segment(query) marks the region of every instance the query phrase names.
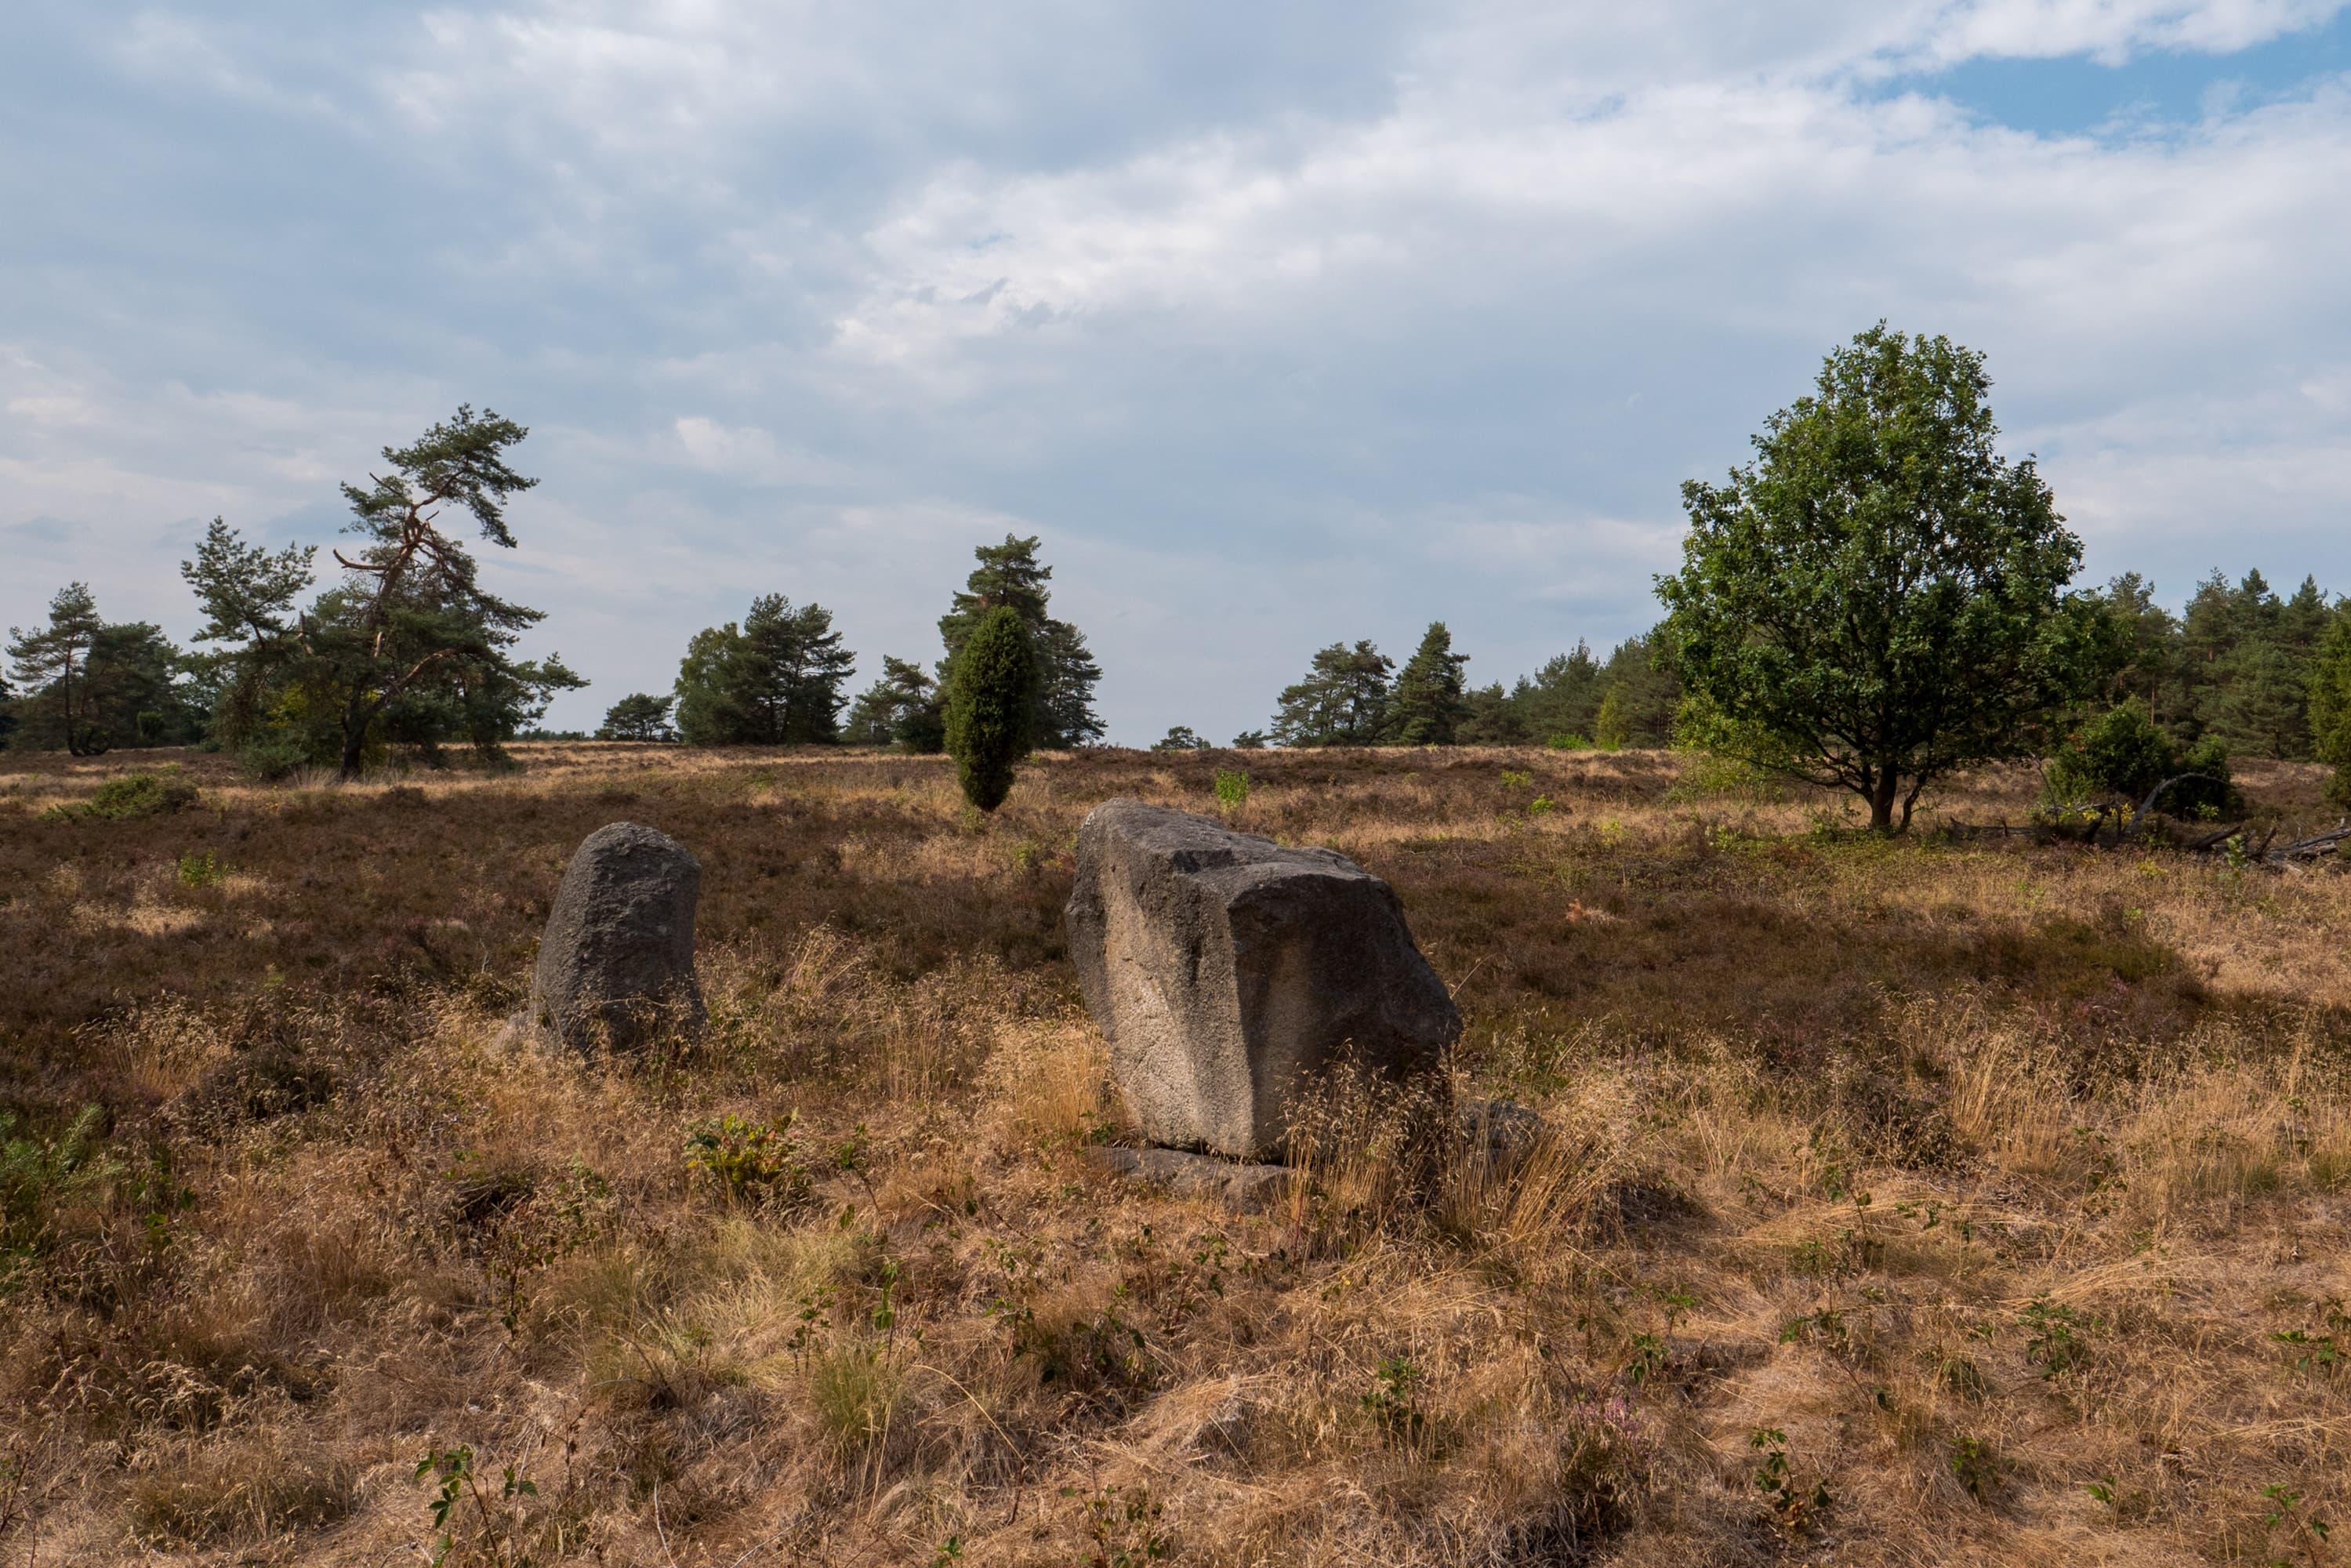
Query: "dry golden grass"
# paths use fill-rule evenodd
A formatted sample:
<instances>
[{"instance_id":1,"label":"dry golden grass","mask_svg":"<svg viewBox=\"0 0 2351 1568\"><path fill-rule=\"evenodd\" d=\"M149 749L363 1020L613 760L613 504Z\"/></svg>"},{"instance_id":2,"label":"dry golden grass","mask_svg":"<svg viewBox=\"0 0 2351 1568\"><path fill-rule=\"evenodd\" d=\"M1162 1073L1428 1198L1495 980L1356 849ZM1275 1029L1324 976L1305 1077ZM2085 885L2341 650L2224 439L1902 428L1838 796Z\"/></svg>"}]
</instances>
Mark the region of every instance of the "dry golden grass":
<instances>
[{"instance_id":1,"label":"dry golden grass","mask_svg":"<svg viewBox=\"0 0 2351 1568\"><path fill-rule=\"evenodd\" d=\"M426 1454L473 1451L451 1518L449 1563L1199 1564L2333 1563L2311 1523L2351 1513L2350 882L2157 852L1937 842L1938 822L2022 818L2032 780L1998 772L1946 791L1907 844L1855 839L1835 800L1707 793L1670 756L1468 751L1041 758L994 821L970 820L935 759L554 745L519 747L524 768L348 788L258 789L204 757L7 760L0 779L0 1106L14 1113L0 1321L0 1563L396 1563L436 1550ZM1334 1105L1286 1203L1251 1218L1120 1183L1085 1157L1119 1118L1060 945L1076 822L1116 793L1212 811L1219 767L1252 775L1238 826L1342 849L1393 882L1467 1017L1458 1085L1539 1107L1545 1132L1521 1158L1408 1139L1403 1109ZM517 1048L505 1034L565 854L589 830L623 817L673 831L701 854L707 1038L659 1061L585 1068ZM733 1190L685 1161L686 1130L718 1113L782 1123L810 1178ZM171 763L202 789L190 810L126 821L44 815L126 772ZM2322 816L2315 769L2256 766L2248 794L2293 822Z\"/></svg>"}]
</instances>

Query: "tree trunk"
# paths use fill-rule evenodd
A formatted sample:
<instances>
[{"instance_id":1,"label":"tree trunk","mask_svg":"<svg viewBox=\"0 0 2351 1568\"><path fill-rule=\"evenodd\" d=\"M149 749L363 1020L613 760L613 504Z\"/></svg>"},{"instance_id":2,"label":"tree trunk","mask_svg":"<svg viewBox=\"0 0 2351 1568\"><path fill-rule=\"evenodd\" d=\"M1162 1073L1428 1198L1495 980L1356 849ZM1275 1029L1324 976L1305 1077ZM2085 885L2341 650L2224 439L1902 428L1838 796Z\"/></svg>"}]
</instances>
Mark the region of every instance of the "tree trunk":
<instances>
[{"instance_id":1,"label":"tree trunk","mask_svg":"<svg viewBox=\"0 0 2351 1568\"><path fill-rule=\"evenodd\" d=\"M1896 831L1894 821L1894 808L1896 798L1898 776L1891 767L1886 767L1876 776L1870 796L1871 814L1871 831L1889 837Z\"/></svg>"},{"instance_id":2,"label":"tree trunk","mask_svg":"<svg viewBox=\"0 0 2351 1568\"><path fill-rule=\"evenodd\" d=\"M342 721L342 747L338 776L340 782L355 782L360 779L366 732L373 715L371 711L361 714L360 695L356 692L347 703Z\"/></svg>"}]
</instances>

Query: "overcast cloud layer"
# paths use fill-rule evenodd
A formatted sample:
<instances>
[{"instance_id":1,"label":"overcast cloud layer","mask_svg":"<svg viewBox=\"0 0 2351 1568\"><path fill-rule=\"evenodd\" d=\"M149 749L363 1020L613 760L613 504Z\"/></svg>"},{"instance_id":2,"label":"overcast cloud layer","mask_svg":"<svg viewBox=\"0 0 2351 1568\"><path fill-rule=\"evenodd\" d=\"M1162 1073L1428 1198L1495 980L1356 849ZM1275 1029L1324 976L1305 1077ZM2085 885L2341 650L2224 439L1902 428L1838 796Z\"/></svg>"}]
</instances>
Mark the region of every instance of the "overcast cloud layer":
<instances>
[{"instance_id":1,"label":"overcast cloud layer","mask_svg":"<svg viewBox=\"0 0 2351 1568\"><path fill-rule=\"evenodd\" d=\"M1584 635L1602 647L1654 620L1649 577L1677 560L1678 482L1740 462L1762 418L1803 392L1824 350L1880 318L1984 350L2011 453L2037 452L2100 577L2137 567L2176 603L2212 567L2351 588L2350 21L2331 0L1833 0L1803 9L1669 0L1615 15L1552 4L1111 6L540 3L495 7L272 4L147 8L18 0L0 16L0 623L30 624L61 581L89 580L109 616L194 628L176 565L214 513L271 543L333 536L338 483L465 400L531 424L521 465L544 481L512 514L523 548L487 563L499 590L551 612L538 638L594 680L552 717L583 728L627 691L667 688L686 637L770 591L831 605L870 677L883 653L935 657L936 617L979 541L1041 533L1061 612L1092 635L1114 740L1259 726L1318 645L1370 635L1401 656L1430 618L1448 621L1477 679L1509 678Z\"/></svg>"}]
</instances>

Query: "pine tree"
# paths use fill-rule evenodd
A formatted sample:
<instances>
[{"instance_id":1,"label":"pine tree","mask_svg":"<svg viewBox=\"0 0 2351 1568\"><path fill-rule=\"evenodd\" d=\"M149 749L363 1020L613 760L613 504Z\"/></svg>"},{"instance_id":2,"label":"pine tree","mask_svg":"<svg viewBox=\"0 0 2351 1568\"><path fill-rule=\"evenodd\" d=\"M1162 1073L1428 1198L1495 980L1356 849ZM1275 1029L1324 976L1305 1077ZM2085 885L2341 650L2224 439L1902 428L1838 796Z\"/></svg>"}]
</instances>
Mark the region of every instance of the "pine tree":
<instances>
[{"instance_id":1,"label":"pine tree","mask_svg":"<svg viewBox=\"0 0 2351 1568\"><path fill-rule=\"evenodd\" d=\"M1514 688L1511 700L1523 715L1523 724L1530 738L1544 742L1578 737L1590 737L1602 696L1601 664L1582 638L1573 651L1549 659L1531 681L1522 677Z\"/></svg>"},{"instance_id":2,"label":"pine tree","mask_svg":"<svg viewBox=\"0 0 2351 1568\"><path fill-rule=\"evenodd\" d=\"M854 667L854 656L842 647L842 636L832 629L831 612L815 602L795 610L785 596L771 594L756 598L742 628L743 661L736 673L745 705L757 715L761 744L827 744L839 739L839 715L845 700L841 688Z\"/></svg>"},{"instance_id":3,"label":"pine tree","mask_svg":"<svg viewBox=\"0 0 2351 1568\"><path fill-rule=\"evenodd\" d=\"M1616 697L1616 719L1622 725L1620 745L1659 747L1671 742L1684 691L1672 669L1660 661L1656 630L1619 643L1602 669L1600 679L1604 695ZM1598 740L1601 722L1596 711L1593 719L1593 737Z\"/></svg>"},{"instance_id":4,"label":"pine tree","mask_svg":"<svg viewBox=\"0 0 2351 1568\"><path fill-rule=\"evenodd\" d=\"M595 734L596 739L632 742L669 742L678 738L668 719L674 697L639 693L629 695L609 707L602 725Z\"/></svg>"},{"instance_id":5,"label":"pine tree","mask_svg":"<svg viewBox=\"0 0 2351 1568\"><path fill-rule=\"evenodd\" d=\"M291 544L275 554L259 546L247 546L222 517L214 517L193 560L182 562L181 572L194 591L206 620L193 641L219 646L193 661L212 693L209 739L223 750L244 751L269 728L266 710L288 667L304 656L298 599L313 580L316 548Z\"/></svg>"},{"instance_id":6,"label":"pine tree","mask_svg":"<svg viewBox=\"0 0 2351 1568\"><path fill-rule=\"evenodd\" d=\"M1039 671L1033 636L1024 617L1013 606L1001 604L977 620L951 669L946 709L946 747L957 763L959 783L967 800L983 811L994 811L1009 791L1018 764L1031 750Z\"/></svg>"},{"instance_id":7,"label":"pine tree","mask_svg":"<svg viewBox=\"0 0 2351 1568\"><path fill-rule=\"evenodd\" d=\"M1527 744L1530 736L1521 710L1513 704L1511 694L1498 681L1484 687L1469 689L1464 693L1465 715L1457 735L1460 744L1485 746L1516 746ZM1519 683L1521 687L1530 685L1523 676Z\"/></svg>"},{"instance_id":8,"label":"pine tree","mask_svg":"<svg viewBox=\"0 0 2351 1568\"><path fill-rule=\"evenodd\" d=\"M461 405L452 419L436 423L408 447L381 449L388 474L371 476L371 487L341 486L353 516L344 529L362 540L356 558L334 552L346 580L323 593L299 622L300 662L287 682L303 694L300 711L328 715L340 778L355 778L373 747L399 740L426 747L461 737L486 749L537 719L554 692L587 684L552 654L543 661L517 661L509 653L523 631L544 619L543 612L502 600L481 588L475 561L462 541L438 528L437 520L453 510L471 516L482 538L505 549L517 545L503 511L509 497L538 484L509 466L507 455L528 433L511 420Z\"/></svg>"},{"instance_id":9,"label":"pine tree","mask_svg":"<svg viewBox=\"0 0 2351 1568\"><path fill-rule=\"evenodd\" d=\"M784 595L757 596L743 622L705 629L691 639L675 687L680 737L692 745L757 745L827 744L839 740L843 686L853 667L854 656L843 648L829 611L815 602L795 609Z\"/></svg>"},{"instance_id":10,"label":"pine tree","mask_svg":"<svg viewBox=\"0 0 2351 1568\"><path fill-rule=\"evenodd\" d=\"M2335 768L2327 791L2335 803L2351 807L2351 603L2335 608L2322 635L2314 659L2309 685L2308 714L2314 757Z\"/></svg>"},{"instance_id":11,"label":"pine tree","mask_svg":"<svg viewBox=\"0 0 2351 1568\"><path fill-rule=\"evenodd\" d=\"M1270 730L1276 744L1286 747L1368 746L1378 744L1385 727L1392 662L1365 639L1352 647L1337 642L1315 653L1307 678L1283 690Z\"/></svg>"},{"instance_id":12,"label":"pine tree","mask_svg":"<svg viewBox=\"0 0 2351 1568\"><path fill-rule=\"evenodd\" d=\"M50 601L48 624L27 632L11 626L7 653L15 661L14 678L26 689L18 707L21 727L14 742L21 747L62 748L78 757L99 755L112 743L100 716L90 664L106 627L88 585L76 581L57 591Z\"/></svg>"},{"instance_id":13,"label":"pine tree","mask_svg":"<svg viewBox=\"0 0 2351 1568\"><path fill-rule=\"evenodd\" d=\"M1450 746L1458 743L1459 728L1469 712L1465 696L1465 668L1468 658L1453 653L1449 631L1443 622L1431 622L1417 650L1399 673L1389 699L1386 716L1386 736L1393 743L1412 746Z\"/></svg>"},{"instance_id":14,"label":"pine tree","mask_svg":"<svg viewBox=\"0 0 2351 1568\"><path fill-rule=\"evenodd\" d=\"M1038 748L1061 749L1098 742L1105 729L1092 705L1092 693L1102 674L1077 627L1049 616L1050 568L1037 559L1040 538L1008 535L1001 545L976 548L977 566L938 624L946 654L941 665L941 684L952 684L955 659L979 621L995 607L1013 608L1030 630L1039 664L1034 735Z\"/></svg>"},{"instance_id":15,"label":"pine tree","mask_svg":"<svg viewBox=\"0 0 2351 1568\"><path fill-rule=\"evenodd\" d=\"M855 700L843 736L852 745L896 747L917 754L935 754L944 749L944 693L936 682L917 664L884 655L883 675Z\"/></svg>"},{"instance_id":16,"label":"pine tree","mask_svg":"<svg viewBox=\"0 0 2351 1568\"><path fill-rule=\"evenodd\" d=\"M2181 678L2180 622L2154 601L2154 585L2134 571L2115 577L2105 591L2094 596L2102 610L2114 647L2115 672L2102 693L2106 703L2116 706L2133 696L2144 701L2153 721L2162 725L2188 712L2186 690Z\"/></svg>"}]
</instances>

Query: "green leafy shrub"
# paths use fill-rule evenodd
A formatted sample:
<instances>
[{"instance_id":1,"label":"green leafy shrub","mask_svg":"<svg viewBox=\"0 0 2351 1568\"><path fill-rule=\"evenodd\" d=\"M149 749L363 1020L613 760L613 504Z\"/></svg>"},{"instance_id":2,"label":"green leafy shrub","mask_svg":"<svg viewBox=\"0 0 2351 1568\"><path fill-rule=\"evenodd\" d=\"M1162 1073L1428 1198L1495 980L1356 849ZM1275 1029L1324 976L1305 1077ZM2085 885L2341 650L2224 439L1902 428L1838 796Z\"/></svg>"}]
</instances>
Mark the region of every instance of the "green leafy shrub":
<instances>
[{"instance_id":1,"label":"green leafy shrub","mask_svg":"<svg viewBox=\"0 0 2351 1568\"><path fill-rule=\"evenodd\" d=\"M2104 1326L2103 1320L2082 1313L2066 1305L2053 1302L2043 1293L2020 1312L2019 1324L2027 1330L2026 1360L2041 1368L2043 1379L2052 1380L2082 1365L2089 1357L2092 1337Z\"/></svg>"},{"instance_id":2,"label":"green leafy shrub","mask_svg":"<svg viewBox=\"0 0 2351 1568\"><path fill-rule=\"evenodd\" d=\"M101 784L87 803L52 809L52 816L104 820L122 820L175 811L195 803L198 792L172 766L157 774L136 773Z\"/></svg>"},{"instance_id":3,"label":"green leafy shrub","mask_svg":"<svg viewBox=\"0 0 2351 1568\"><path fill-rule=\"evenodd\" d=\"M751 1121L730 1113L700 1120L688 1126L684 1153L688 1169L716 1180L732 1201L788 1205L804 1200L810 1192L811 1177L794 1129L798 1112L791 1112L780 1121Z\"/></svg>"},{"instance_id":4,"label":"green leafy shrub","mask_svg":"<svg viewBox=\"0 0 2351 1568\"><path fill-rule=\"evenodd\" d=\"M1988 1439L1971 1436L1962 1436L1955 1440L1949 1458L1949 1468L1954 1477L1973 1500L1980 1503L1989 1503L1999 1489L2000 1479L1997 1451Z\"/></svg>"},{"instance_id":5,"label":"green leafy shrub","mask_svg":"<svg viewBox=\"0 0 2351 1568\"><path fill-rule=\"evenodd\" d=\"M289 730L273 729L255 737L241 747L237 756L247 772L263 782L282 782L316 761L303 736Z\"/></svg>"},{"instance_id":6,"label":"green leafy shrub","mask_svg":"<svg viewBox=\"0 0 2351 1568\"><path fill-rule=\"evenodd\" d=\"M2104 796L2122 796L2137 805L2167 780L2183 774L2202 775L2172 785L2156 803L2156 810L2183 817L2217 815L2241 805L2241 797L2232 783L2228 749L2217 737L2209 737L2189 747L2179 747L2154 722L2145 703L2134 697L2085 724L2048 758L2044 776L2049 799L2062 805Z\"/></svg>"},{"instance_id":7,"label":"green leafy shrub","mask_svg":"<svg viewBox=\"0 0 2351 1568\"><path fill-rule=\"evenodd\" d=\"M181 884L191 889L201 889L218 882L225 873L212 850L185 852L177 859L176 876Z\"/></svg>"},{"instance_id":8,"label":"green leafy shrub","mask_svg":"<svg viewBox=\"0 0 2351 1568\"><path fill-rule=\"evenodd\" d=\"M1216 794L1221 809L1230 811L1245 804L1249 797L1250 787L1249 777L1245 772L1227 770L1218 772L1216 779Z\"/></svg>"},{"instance_id":9,"label":"green leafy shrub","mask_svg":"<svg viewBox=\"0 0 2351 1568\"><path fill-rule=\"evenodd\" d=\"M1416 1396L1416 1387L1423 1375L1409 1360L1396 1355L1384 1360L1378 1367L1371 1391L1361 1396L1360 1403L1386 1437L1393 1441L1406 1440L1417 1433L1424 1421Z\"/></svg>"}]
</instances>

